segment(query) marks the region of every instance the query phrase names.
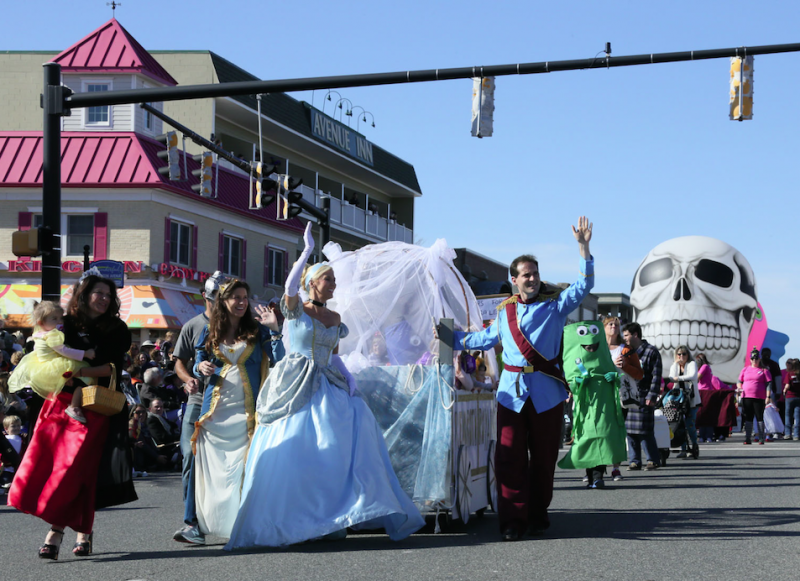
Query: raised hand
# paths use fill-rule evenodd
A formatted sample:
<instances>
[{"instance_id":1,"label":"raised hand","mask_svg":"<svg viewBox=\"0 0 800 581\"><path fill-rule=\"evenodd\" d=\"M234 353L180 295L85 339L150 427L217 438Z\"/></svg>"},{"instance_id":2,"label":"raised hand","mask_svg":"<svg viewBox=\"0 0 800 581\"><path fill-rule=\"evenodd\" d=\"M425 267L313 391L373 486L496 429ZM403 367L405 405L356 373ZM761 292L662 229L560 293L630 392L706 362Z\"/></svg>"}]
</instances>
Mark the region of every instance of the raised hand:
<instances>
[{"instance_id":1,"label":"raised hand","mask_svg":"<svg viewBox=\"0 0 800 581\"><path fill-rule=\"evenodd\" d=\"M578 228L572 227L572 231L575 238L579 245L580 253L584 260L588 260L591 259L591 254L589 248L589 243L592 237L592 230L593 224L584 216L580 216L578 223Z\"/></svg>"},{"instance_id":2,"label":"raised hand","mask_svg":"<svg viewBox=\"0 0 800 581\"><path fill-rule=\"evenodd\" d=\"M306 226L303 236L305 246L304 250L308 251L309 255L315 246L313 235L311 231L312 223L309 221Z\"/></svg>"},{"instance_id":3,"label":"raised hand","mask_svg":"<svg viewBox=\"0 0 800 581\"><path fill-rule=\"evenodd\" d=\"M255 310L258 320L264 325L274 331L278 332L280 331L276 314L269 308L262 305L256 305Z\"/></svg>"},{"instance_id":4,"label":"raised hand","mask_svg":"<svg viewBox=\"0 0 800 581\"><path fill-rule=\"evenodd\" d=\"M593 224L584 216L580 216L577 231L574 225L572 227L572 231L575 238L580 244L588 244L592 237L592 232Z\"/></svg>"}]
</instances>

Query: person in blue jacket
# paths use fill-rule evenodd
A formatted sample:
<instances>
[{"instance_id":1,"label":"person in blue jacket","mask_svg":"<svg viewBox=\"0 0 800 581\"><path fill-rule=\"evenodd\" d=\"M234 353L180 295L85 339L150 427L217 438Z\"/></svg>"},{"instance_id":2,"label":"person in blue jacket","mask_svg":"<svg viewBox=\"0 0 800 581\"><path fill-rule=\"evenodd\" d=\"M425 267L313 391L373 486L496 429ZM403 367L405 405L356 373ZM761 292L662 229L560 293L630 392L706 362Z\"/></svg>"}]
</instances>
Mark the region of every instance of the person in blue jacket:
<instances>
[{"instance_id":1,"label":"person in blue jacket","mask_svg":"<svg viewBox=\"0 0 800 581\"><path fill-rule=\"evenodd\" d=\"M537 259L530 255L519 256L510 265L511 279L520 292L499 305L497 318L486 330L475 333L455 332L455 349L487 350L502 341L504 366L497 393L497 438L495 462L499 505L499 523L503 541L517 541L523 534L540 535L550 526L548 508L552 499L554 474L560 442L563 403L568 396L561 363L562 336L568 314L576 308L594 285L594 263L588 247L592 236L592 225L586 217L580 217L577 229L572 227L574 238L578 242L581 257L579 279L565 290L542 284Z\"/></svg>"}]
</instances>

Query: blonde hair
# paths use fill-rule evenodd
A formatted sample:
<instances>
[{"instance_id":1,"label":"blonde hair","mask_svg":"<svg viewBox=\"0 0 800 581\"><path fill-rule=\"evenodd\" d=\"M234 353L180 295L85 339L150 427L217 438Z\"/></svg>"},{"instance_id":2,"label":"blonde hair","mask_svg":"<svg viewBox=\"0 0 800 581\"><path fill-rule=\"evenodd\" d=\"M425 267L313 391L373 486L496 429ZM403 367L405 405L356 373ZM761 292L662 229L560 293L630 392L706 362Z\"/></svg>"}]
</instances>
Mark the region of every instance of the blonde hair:
<instances>
[{"instance_id":1,"label":"blonde hair","mask_svg":"<svg viewBox=\"0 0 800 581\"><path fill-rule=\"evenodd\" d=\"M302 287L307 290L309 290L309 284L312 280L316 280L326 273L333 270L329 264L315 264L313 265L307 265L304 270L301 280ZM313 278L309 279L307 278L312 268L315 269L313 273Z\"/></svg>"},{"instance_id":2,"label":"blonde hair","mask_svg":"<svg viewBox=\"0 0 800 581\"><path fill-rule=\"evenodd\" d=\"M55 312L60 312L63 316L64 310L58 303L51 301L41 301L35 305L32 313L30 317L30 322L34 327L38 326L40 322L44 321L48 316Z\"/></svg>"},{"instance_id":3,"label":"blonde hair","mask_svg":"<svg viewBox=\"0 0 800 581\"><path fill-rule=\"evenodd\" d=\"M22 422L20 417L15 415L7 415L3 420L3 426L6 431L14 424L18 423L21 425Z\"/></svg>"},{"instance_id":4,"label":"blonde hair","mask_svg":"<svg viewBox=\"0 0 800 581\"><path fill-rule=\"evenodd\" d=\"M15 351L11 356L10 361L12 365L17 366L25 354L21 351Z\"/></svg>"}]
</instances>

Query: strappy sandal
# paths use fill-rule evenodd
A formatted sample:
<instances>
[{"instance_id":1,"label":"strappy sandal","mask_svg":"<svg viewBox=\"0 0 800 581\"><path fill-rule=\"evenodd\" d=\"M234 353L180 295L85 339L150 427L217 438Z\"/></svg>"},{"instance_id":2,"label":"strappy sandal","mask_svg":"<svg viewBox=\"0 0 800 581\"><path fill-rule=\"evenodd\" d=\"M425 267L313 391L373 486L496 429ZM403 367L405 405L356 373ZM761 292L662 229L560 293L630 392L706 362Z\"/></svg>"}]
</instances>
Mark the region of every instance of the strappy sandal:
<instances>
[{"instance_id":1,"label":"strappy sandal","mask_svg":"<svg viewBox=\"0 0 800 581\"><path fill-rule=\"evenodd\" d=\"M89 534L88 541L76 542L74 546L72 551L73 555L77 556L82 557L90 556L92 554L93 542L93 532Z\"/></svg>"},{"instance_id":2,"label":"strappy sandal","mask_svg":"<svg viewBox=\"0 0 800 581\"><path fill-rule=\"evenodd\" d=\"M38 555L39 558L49 560L58 560L61 543L63 542L64 530L59 530L51 526L50 531L62 535L58 543L59 544L44 544L39 548Z\"/></svg>"}]
</instances>

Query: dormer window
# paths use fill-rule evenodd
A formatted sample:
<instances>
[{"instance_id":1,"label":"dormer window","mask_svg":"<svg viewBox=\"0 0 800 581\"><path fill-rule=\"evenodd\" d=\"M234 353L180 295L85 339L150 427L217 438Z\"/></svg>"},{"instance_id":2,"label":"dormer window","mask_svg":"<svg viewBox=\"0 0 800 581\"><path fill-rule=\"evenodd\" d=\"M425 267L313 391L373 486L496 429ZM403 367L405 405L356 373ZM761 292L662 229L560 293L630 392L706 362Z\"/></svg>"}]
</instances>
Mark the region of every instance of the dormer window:
<instances>
[{"instance_id":1,"label":"dormer window","mask_svg":"<svg viewBox=\"0 0 800 581\"><path fill-rule=\"evenodd\" d=\"M84 109L84 127L109 127L112 125L111 110L111 106L96 106ZM112 90L112 80L96 80L82 80L83 91L88 93L109 91Z\"/></svg>"}]
</instances>

